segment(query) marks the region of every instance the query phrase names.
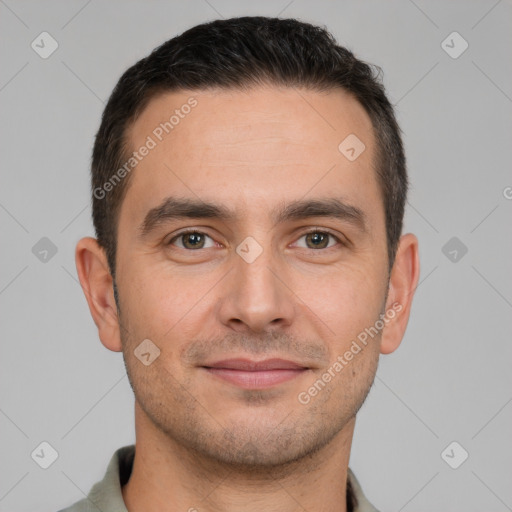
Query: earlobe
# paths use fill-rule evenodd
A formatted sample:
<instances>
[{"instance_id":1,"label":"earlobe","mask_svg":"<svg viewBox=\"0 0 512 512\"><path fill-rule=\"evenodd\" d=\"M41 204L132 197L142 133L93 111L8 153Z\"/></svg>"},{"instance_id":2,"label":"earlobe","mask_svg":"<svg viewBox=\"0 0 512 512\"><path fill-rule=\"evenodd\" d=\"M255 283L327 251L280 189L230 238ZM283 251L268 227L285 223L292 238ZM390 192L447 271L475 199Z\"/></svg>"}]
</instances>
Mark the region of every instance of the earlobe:
<instances>
[{"instance_id":1,"label":"earlobe","mask_svg":"<svg viewBox=\"0 0 512 512\"><path fill-rule=\"evenodd\" d=\"M103 345L110 350L117 352L122 351L118 314L113 292L113 283L104 249L100 246L95 238L85 237L78 241L75 252L75 260L78 276L94 321L98 329L98 334Z\"/></svg>"},{"instance_id":2,"label":"earlobe","mask_svg":"<svg viewBox=\"0 0 512 512\"><path fill-rule=\"evenodd\" d=\"M389 282L389 290L386 305L386 316L389 320L382 332L380 353L388 354L396 350L402 341L407 325L410 314L414 293L418 283L420 267L418 245L418 241L415 235L409 233L401 236Z\"/></svg>"}]
</instances>

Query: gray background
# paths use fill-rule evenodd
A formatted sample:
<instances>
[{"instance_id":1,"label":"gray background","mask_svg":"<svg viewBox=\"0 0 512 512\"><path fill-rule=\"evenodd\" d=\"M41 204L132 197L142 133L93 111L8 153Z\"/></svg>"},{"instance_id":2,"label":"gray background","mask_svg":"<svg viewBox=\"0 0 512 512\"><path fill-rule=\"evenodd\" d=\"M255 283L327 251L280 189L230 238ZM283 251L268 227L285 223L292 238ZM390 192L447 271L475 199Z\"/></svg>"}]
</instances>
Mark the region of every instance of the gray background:
<instances>
[{"instance_id":1,"label":"gray background","mask_svg":"<svg viewBox=\"0 0 512 512\"><path fill-rule=\"evenodd\" d=\"M385 83L404 132L412 185L404 227L419 236L422 270L407 334L397 353L382 357L374 388L359 414L350 463L370 500L383 511L512 511L512 393L511 378L512 238L511 233L512 191L511 159L512 125L512 5L511 1L393 2L288 1L242 2L218 0L179 2L26 1L0 0L1 68L0 74L1 154L0 220L2 231L0 290L2 353L0 360L0 511L54 511L82 498L101 477L115 448L134 442L133 399L120 353L113 353L102 347L78 282L73 253L77 239L93 233L90 217L89 168L91 148L105 102L121 73L159 44L195 24L215 18L249 14L294 17L327 26L340 41L362 58L383 67ZM42 59L30 46L43 30L49 32L60 46L48 59ZM58 451L58 459L45 471L30 455L45 440ZM452 469L440 455L455 440L470 456L458 469ZM455 30L470 44L463 54L453 59L440 44ZM34 247L45 236L58 248L43 261ZM461 460L461 447L449 452L451 464ZM453 236L459 245L441 250ZM460 51L461 39L445 42ZM469 250L462 257L461 243Z\"/></svg>"}]
</instances>

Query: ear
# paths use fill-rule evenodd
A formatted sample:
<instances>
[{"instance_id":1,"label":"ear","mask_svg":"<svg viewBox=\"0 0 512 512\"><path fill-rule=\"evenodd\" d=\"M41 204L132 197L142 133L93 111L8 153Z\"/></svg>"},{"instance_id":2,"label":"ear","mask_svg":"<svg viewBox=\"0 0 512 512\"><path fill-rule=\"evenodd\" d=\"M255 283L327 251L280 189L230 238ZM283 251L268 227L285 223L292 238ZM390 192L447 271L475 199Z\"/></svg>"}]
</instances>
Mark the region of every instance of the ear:
<instances>
[{"instance_id":1,"label":"ear","mask_svg":"<svg viewBox=\"0 0 512 512\"><path fill-rule=\"evenodd\" d=\"M385 309L388 320L382 333L380 353L388 354L396 350L402 341L408 322L414 293L418 283L420 269L418 245L418 241L415 235L408 233L400 238L395 259L390 277L388 295Z\"/></svg>"},{"instance_id":2,"label":"ear","mask_svg":"<svg viewBox=\"0 0 512 512\"><path fill-rule=\"evenodd\" d=\"M95 238L85 237L78 241L75 252L75 259L78 276L94 321L98 329L100 340L105 347L115 352L122 352L118 313L113 290L113 281L109 270L107 258L104 249L100 246Z\"/></svg>"}]
</instances>

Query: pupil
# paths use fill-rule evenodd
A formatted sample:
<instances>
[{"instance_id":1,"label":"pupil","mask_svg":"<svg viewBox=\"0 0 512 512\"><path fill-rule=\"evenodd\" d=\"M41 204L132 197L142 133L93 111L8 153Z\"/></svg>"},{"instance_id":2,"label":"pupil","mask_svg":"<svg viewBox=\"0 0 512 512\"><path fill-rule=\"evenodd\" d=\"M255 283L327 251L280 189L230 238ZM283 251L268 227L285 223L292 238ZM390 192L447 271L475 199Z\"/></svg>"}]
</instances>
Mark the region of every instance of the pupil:
<instances>
[{"instance_id":1,"label":"pupil","mask_svg":"<svg viewBox=\"0 0 512 512\"><path fill-rule=\"evenodd\" d=\"M197 233L191 233L186 236L186 244L191 246L196 247L201 244L201 241L202 235L201 235Z\"/></svg>"},{"instance_id":2,"label":"pupil","mask_svg":"<svg viewBox=\"0 0 512 512\"><path fill-rule=\"evenodd\" d=\"M325 245L325 241L327 240L327 236L325 234L319 233L314 233L309 235L310 239L314 246L319 247L324 247Z\"/></svg>"}]
</instances>

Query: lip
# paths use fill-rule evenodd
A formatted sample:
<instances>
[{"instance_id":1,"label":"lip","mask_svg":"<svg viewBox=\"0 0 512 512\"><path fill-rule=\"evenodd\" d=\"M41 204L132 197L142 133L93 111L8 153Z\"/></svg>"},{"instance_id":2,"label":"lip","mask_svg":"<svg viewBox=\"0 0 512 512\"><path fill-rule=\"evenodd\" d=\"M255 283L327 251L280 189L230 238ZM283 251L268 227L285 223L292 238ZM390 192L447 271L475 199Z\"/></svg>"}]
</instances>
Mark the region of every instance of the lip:
<instances>
[{"instance_id":1,"label":"lip","mask_svg":"<svg viewBox=\"0 0 512 512\"><path fill-rule=\"evenodd\" d=\"M292 361L276 358L259 361L253 361L249 359L239 358L235 358L218 361L204 365L206 368L218 368L245 371L250 371L281 370L292 370L305 369L304 366Z\"/></svg>"},{"instance_id":2,"label":"lip","mask_svg":"<svg viewBox=\"0 0 512 512\"><path fill-rule=\"evenodd\" d=\"M262 361L256 361L240 359L230 359L219 361L202 366L207 372L216 377L245 389L265 389L291 380L306 372L308 368L292 361L281 359L270 359Z\"/></svg>"}]
</instances>

